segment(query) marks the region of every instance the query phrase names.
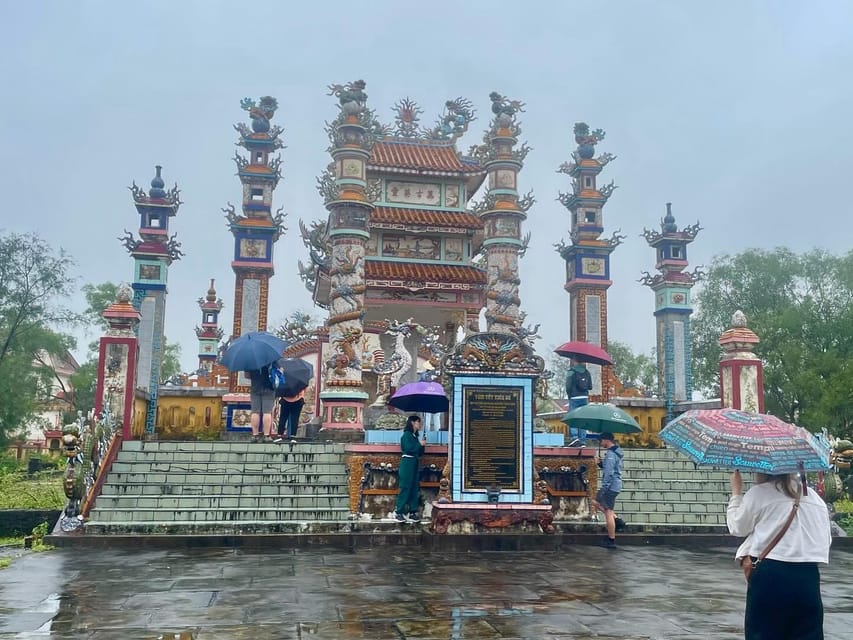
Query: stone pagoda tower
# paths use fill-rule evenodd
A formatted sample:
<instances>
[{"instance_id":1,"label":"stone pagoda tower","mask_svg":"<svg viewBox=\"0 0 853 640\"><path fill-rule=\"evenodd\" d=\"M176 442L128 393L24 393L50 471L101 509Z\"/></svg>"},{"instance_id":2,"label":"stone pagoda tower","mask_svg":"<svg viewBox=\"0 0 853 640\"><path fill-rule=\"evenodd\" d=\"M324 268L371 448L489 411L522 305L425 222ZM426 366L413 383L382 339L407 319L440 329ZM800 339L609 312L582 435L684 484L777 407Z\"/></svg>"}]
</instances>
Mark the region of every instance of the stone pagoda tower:
<instances>
[{"instance_id":1,"label":"stone pagoda tower","mask_svg":"<svg viewBox=\"0 0 853 640\"><path fill-rule=\"evenodd\" d=\"M671 203L666 203L666 215L660 222L661 232L644 228L643 236L656 253L656 269L660 272L654 275L644 272L641 283L651 288L655 294L655 311L656 323L659 396L666 401L666 418L669 422L674 416L675 403L692 400L692 367L690 317L692 313L691 288L701 276L701 271L688 272L687 246L695 239L701 229L698 222L679 231L671 209Z\"/></svg>"},{"instance_id":2,"label":"stone pagoda tower","mask_svg":"<svg viewBox=\"0 0 853 640\"><path fill-rule=\"evenodd\" d=\"M209 377L212 372L218 356L218 347L223 335L223 330L219 325L219 315L224 305L222 299L218 298L214 285L214 279L211 279L210 284L206 297L197 300L201 313L201 326L196 326L195 330L199 344L198 354L199 362L199 371L204 370Z\"/></svg>"},{"instance_id":3,"label":"stone pagoda tower","mask_svg":"<svg viewBox=\"0 0 853 640\"><path fill-rule=\"evenodd\" d=\"M572 161L562 164L559 171L572 177L572 190L568 193L560 193L558 199L570 212L570 244L566 245L562 240L555 247L566 262L566 289L570 299L570 339L589 343L606 349L608 340L607 331L607 291L611 284L609 256L624 238L616 231L610 239L600 238L604 231L603 208L615 188L613 182L600 187L597 183L598 177L604 167L616 157L607 152L595 158L595 146L605 137L605 131L598 129L591 132L587 123L577 123L574 127L575 140L578 146L572 155ZM592 401L609 400L613 386L610 369L591 364L589 368L593 378Z\"/></svg>"},{"instance_id":4,"label":"stone pagoda tower","mask_svg":"<svg viewBox=\"0 0 853 640\"><path fill-rule=\"evenodd\" d=\"M324 348L322 373L324 429L362 429L364 403L385 393L362 377L389 375L391 389L415 379L419 355L418 340L437 349L454 341L458 327L478 332L478 318L485 301L486 271L472 263L483 242L483 220L466 208L471 197L482 184L487 173L478 158L463 157L456 149L456 140L466 131L475 114L468 101L460 98L446 102L445 110L432 129L419 124L420 107L407 98L397 103L395 127L381 126L368 106L364 81L329 87L339 101L340 114L329 126L333 162L318 183L329 213L328 221L302 227L303 238L312 258L312 266L299 268L318 305L329 308L328 341ZM511 154L506 160L493 149L494 172L507 171L511 178L519 167ZM514 185L503 194L509 202L507 217L523 215L514 200ZM492 235L507 238L517 255L517 234L503 228ZM517 307L506 314L514 326ZM493 220L500 218L500 211L488 210ZM509 145L515 141L508 130Z\"/></svg>"},{"instance_id":5,"label":"stone pagoda tower","mask_svg":"<svg viewBox=\"0 0 853 640\"><path fill-rule=\"evenodd\" d=\"M517 331L521 323L519 288L519 257L523 255L530 237L521 238L521 226L533 201L530 193L520 200L517 188L517 176L530 149L524 142L518 149L514 149L521 131L515 115L523 109L523 103L509 100L494 91L490 96L494 118L484 138L485 144L478 149L478 154L488 175L488 190L484 199L475 210L484 223L484 247L488 277L485 316L488 331L508 333Z\"/></svg>"},{"instance_id":6,"label":"stone pagoda tower","mask_svg":"<svg viewBox=\"0 0 853 640\"><path fill-rule=\"evenodd\" d=\"M278 106L275 98L266 95L257 101L246 98L241 101L241 107L250 114L251 128L241 122L234 127L241 134L237 144L246 150L248 157L236 153L234 158L242 186L242 210L239 215L231 203L223 210L234 238L234 256L231 264L235 274L234 313L232 337L238 337L248 332L266 330L270 279L274 274L273 248L275 243L286 228L282 225L285 215L281 209L272 215L272 195L281 177L280 169L281 161L280 156L271 157L273 153L284 146L279 137L283 128L269 124ZM248 380L242 375L232 375L231 391L247 391Z\"/></svg>"},{"instance_id":7,"label":"stone pagoda tower","mask_svg":"<svg viewBox=\"0 0 853 640\"><path fill-rule=\"evenodd\" d=\"M142 314L138 328L139 350L137 385L148 393L150 398L146 415L145 430L149 434L154 432L161 365L164 347L164 328L168 267L183 255L175 235L169 236L169 220L176 215L181 203L177 186L166 192L159 164L148 193L134 183L130 188L136 208L140 218L139 240L126 230L122 241L134 260L133 305Z\"/></svg>"}]
</instances>

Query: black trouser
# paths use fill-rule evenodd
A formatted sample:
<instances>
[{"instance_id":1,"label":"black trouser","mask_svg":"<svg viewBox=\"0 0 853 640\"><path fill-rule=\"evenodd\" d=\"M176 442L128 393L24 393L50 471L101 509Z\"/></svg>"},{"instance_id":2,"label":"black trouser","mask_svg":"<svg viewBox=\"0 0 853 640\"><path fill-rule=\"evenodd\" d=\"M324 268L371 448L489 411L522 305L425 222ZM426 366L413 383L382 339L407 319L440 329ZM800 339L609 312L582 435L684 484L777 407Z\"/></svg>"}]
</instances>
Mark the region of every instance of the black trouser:
<instances>
[{"instance_id":1,"label":"black trouser","mask_svg":"<svg viewBox=\"0 0 853 640\"><path fill-rule=\"evenodd\" d=\"M745 620L745 640L823 640L823 608L820 590L820 574L816 563L793 563L765 559L753 572L747 591Z\"/></svg>"},{"instance_id":2,"label":"black trouser","mask_svg":"<svg viewBox=\"0 0 853 640\"><path fill-rule=\"evenodd\" d=\"M281 411L279 416L278 433L279 436L295 437L298 427L300 414L305 403L304 399L300 398L292 403L282 399L280 402Z\"/></svg>"}]
</instances>

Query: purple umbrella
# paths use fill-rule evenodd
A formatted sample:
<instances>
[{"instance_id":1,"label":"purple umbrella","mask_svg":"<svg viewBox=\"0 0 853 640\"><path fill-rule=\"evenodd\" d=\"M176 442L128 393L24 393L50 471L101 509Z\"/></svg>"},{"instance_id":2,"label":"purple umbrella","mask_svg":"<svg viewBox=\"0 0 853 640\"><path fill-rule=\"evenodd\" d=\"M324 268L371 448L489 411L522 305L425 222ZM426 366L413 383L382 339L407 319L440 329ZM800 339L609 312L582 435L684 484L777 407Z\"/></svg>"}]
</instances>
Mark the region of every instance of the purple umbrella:
<instances>
[{"instance_id":1,"label":"purple umbrella","mask_svg":"<svg viewBox=\"0 0 853 640\"><path fill-rule=\"evenodd\" d=\"M406 411L425 413L440 413L447 412L449 408L449 401L440 383L433 381L429 382L415 382L406 384L400 387L389 400L389 404L401 410Z\"/></svg>"}]
</instances>

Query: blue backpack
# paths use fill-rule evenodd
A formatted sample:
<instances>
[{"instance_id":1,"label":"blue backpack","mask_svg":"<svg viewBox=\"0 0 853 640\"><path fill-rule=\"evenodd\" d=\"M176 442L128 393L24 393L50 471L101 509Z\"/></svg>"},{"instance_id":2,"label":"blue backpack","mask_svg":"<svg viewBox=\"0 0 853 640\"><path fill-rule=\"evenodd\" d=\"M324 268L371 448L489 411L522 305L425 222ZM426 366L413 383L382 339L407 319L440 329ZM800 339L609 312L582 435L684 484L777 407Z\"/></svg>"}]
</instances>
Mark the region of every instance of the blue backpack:
<instances>
[{"instance_id":1,"label":"blue backpack","mask_svg":"<svg viewBox=\"0 0 853 640\"><path fill-rule=\"evenodd\" d=\"M285 374L275 363L269 364L269 386L278 394L283 389L285 382Z\"/></svg>"}]
</instances>

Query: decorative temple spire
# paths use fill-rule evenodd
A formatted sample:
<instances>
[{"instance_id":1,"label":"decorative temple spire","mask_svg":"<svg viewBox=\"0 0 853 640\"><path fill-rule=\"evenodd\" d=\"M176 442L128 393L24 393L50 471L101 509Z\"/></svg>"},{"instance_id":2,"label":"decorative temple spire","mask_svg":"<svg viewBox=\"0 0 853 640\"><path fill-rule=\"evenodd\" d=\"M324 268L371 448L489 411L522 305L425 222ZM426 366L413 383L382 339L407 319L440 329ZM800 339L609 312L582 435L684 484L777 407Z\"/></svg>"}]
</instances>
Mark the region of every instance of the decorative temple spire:
<instances>
[{"instance_id":1,"label":"decorative temple spire","mask_svg":"<svg viewBox=\"0 0 853 640\"><path fill-rule=\"evenodd\" d=\"M238 123L233 126L240 136L236 144L246 151L245 156L237 152L234 157L242 187L242 201L240 214L231 203L223 210L230 230L234 237L234 257L231 264L235 274L234 315L232 336L237 337L247 332L266 330L270 279L274 274L274 244L287 229L283 224L286 216L281 207L273 214L272 203L273 193L281 178L281 157L273 154L284 146L279 136L283 128L271 123L278 107L277 100L269 95L256 100L245 98L240 103L241 108L249 114L250 124ZM248 382L244 377L234 375L231 381L232 391L246 390Z\"/></svg>"},{"instance_id":2,"label":"decorative temple spire","mask_svg":"<svg viewBox=\"0 0 853 640\"><path fill-rule=\"evenodd\" d=\"M139 334L138 386L148 392L150 396L146 417L145 429L149 434L155 431L156 410L164 343L164 328L168 267L184 255L175 234L169 236L169 220L176 216L181 203L178 185L167 191L161 173L163 168L157 164L148 194L134 182L130 188L140 221L138 240L128 230L120 239L134 260L133 304L141 313Z\"/></svg>"},{"instance_id":3,"label":"decorative temple spire","mask_svg":"<svg viewBox=\"0 0 853 640\"><path fill-rule=\"evenodd\" d=\"M570 162L563 163L557 170L571 177L571 192L559 193L558 199L570 212L570 244L561 241L554 246L566 262L567 279L565 287L570 297L570 338L603 347L607 347L607 291L612 282L610 278L610 254L624 239L617 229L608 240L600 238L604 231L603 208L616 188L613 182L599 187L598 177L605 166L616 158L611 153L604 153L595 158L596 147L606 136L602 129L591 130L588 124L581 122L574 125L574 139L577 145ZM612 372L592 364L593 388L591 394L597 400L608 400L613 388Z\"/></svg>"},{"instance_id":4,"label":"decorative temple spire","mask_svg":"<svg viewBox=\"0 0 853 640\"><path fill-rule=\"evenodd\" d=\"M484 222L483 248L486 254L487 282L485 315L488 332L516 332L520 327L519 257L523 255L529 238L521 238L521 226L534 200L530 193L520 199L517 184L518 172L523 168L523 161L530 149L523 143L519 148L515 148L521 129L516 117L523 110L524 104L517 100L511 100L493 91L489 96L492 103L492 111L495 115L484 137L484 145L477 151L488 174L488 190L484 199L474 210Z\"/></svg>"},{"instance_id":5,"label":"decorative temple spire","mask_svg":"<svg viewBox=\"0 0 853 640\"><path fill-rule=\"evenodd\" d=\"M195 330L199 343L198 357L199 361L199 368L211 373L217 358L219 341L223 338L224 331L219 325L219 315L224 305L222 299L217 297L213 279L211 279L209 288L206 296L197 300L202 315L201 326L196 326Z\"/></svg>"},{"instance_id":6,"label":"decorative temple spire","mask_svg":"<svg viewBox=\"0 0 853 640\"><path fill-rule=\"evenodd\" d=\"M674 407L677 402L690 400L692 395L692 368L690 318L692 307L690 296L693 284L703 276L700 268L691 273L684 270L688 267L687 246L693 241L701 229L698 222L679 231L670 203L666 203L666 214L660 223L661 232L645 229L642 235L656 252L656 269L660 272L653 275L645 271L639 282L655 291L655 312L657 332L657 347L659 395L666 400L667 419L674 417Z\"/></svg>"}]
</instances>

